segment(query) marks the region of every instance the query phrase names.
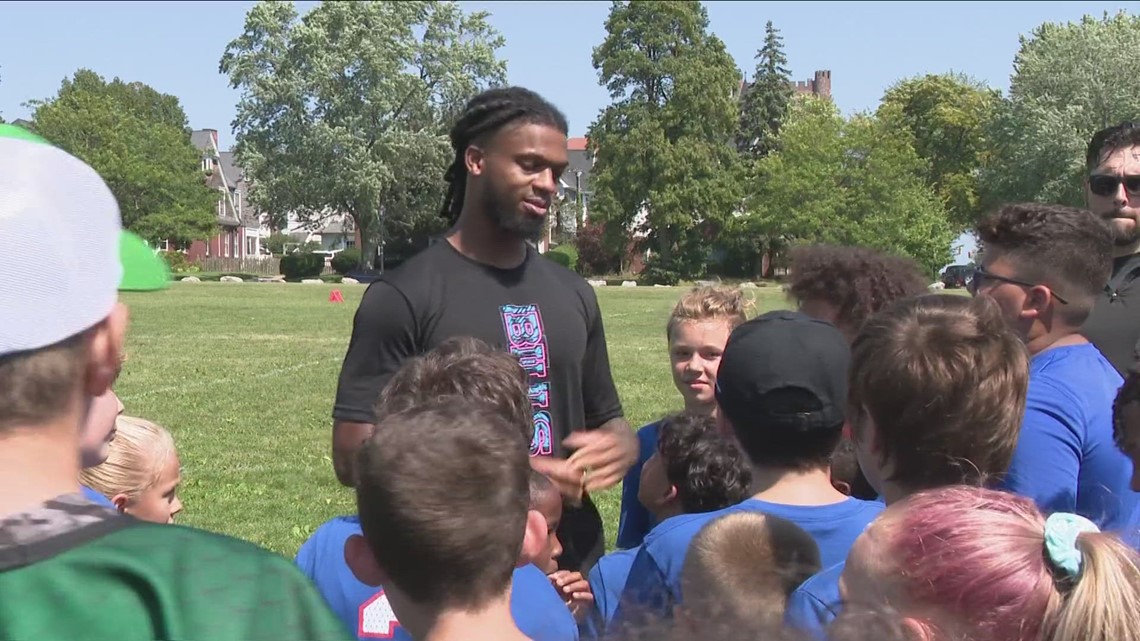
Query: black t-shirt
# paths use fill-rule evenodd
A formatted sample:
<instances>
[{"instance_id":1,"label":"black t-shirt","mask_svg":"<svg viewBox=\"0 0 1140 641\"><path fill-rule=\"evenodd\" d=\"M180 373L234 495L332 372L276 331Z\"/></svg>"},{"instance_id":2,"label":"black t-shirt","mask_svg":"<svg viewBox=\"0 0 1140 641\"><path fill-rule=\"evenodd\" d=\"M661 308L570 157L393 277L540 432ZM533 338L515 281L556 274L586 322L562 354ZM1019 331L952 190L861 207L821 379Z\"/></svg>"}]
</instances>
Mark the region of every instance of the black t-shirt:
<instances>
[{"instance_id":1,"label":"black t-shirt","mask_svg":"<svg viewBox=\"0 0 1140 641\"><path fill-rule=\"evenodd\" d=\"M368 423L374 420L372 407L380 391L406 358L425 353L450 337L471 336L515 354L530 375L530 393L535 412L535 433L531 454L564 457L561 440L574 430L593 429L623 413L611 374L601 315L593 288L579 276L528 248L527 257L518 268L504 270L476 262L460 254L448 241L442 239L369 286L356 313L352 337L341 371L334 411L334 419Z\"/></svg>"},{"instance_id":2,"label":"black t-shirt","mask_svg":"<svg viewBox=\"0 0 1140 641\"><path fill-rule=\"evenodd\" d=\"M1123 377L1136 366L1140 336L1140 283L1137 279L1140 274L1140 253L1118 258L1114 262L1113 275L1082 328L1082 333L1111 363Z\"/></svg>"}]
</instances>

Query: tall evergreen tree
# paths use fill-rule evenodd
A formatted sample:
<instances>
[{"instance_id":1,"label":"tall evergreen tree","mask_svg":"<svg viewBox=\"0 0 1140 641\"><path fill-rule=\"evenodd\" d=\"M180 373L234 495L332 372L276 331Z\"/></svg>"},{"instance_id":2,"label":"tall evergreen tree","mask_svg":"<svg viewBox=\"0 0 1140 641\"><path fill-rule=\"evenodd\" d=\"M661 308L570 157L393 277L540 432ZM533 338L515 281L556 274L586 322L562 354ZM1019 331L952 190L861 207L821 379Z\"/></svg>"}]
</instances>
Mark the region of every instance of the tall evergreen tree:
<instances>
[{"instance_id":1,"label":"tall evergreen tree","mask_svg":"<svg viewBox=\"0 0 1140 641\"><path fill-rule=\"evenodd\" d=\"M765 28L765 41L755 58L757 62L752 82L744 89L740 121L736 141L738 151L747 157L755 159L765 156L774 149L781 124L787 114L793 91L788 62L783 50L783 40L772 22L768 21Z\"/></svg>"}]
</instances>

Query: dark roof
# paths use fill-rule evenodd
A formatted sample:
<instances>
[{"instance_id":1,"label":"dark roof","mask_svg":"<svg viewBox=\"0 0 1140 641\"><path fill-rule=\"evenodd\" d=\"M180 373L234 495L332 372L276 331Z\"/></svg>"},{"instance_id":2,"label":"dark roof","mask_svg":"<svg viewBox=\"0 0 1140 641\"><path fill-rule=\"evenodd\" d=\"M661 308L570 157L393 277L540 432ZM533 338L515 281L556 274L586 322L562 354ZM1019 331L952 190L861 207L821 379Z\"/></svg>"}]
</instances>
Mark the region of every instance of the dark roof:
<instances>
[{"instance_id":1,"label":"dark roof","mask_svg":"<svg viewBox=\"0 0 1140 641\"><path fill-rule=\"evenodd\" d=\"M581 171L580 187L583 193L590 193L589 178L592 167L592 161L589 152L582 150L568 150L568 156L569 164L566 170L562 173L561 181L567 190L574 190L577 186L578 182L577 173Z\"/></svg>"},{"instance_id":2,"label":"dark roof","mask_svg":"<svg viewBox=\"0 0 1140 641\"><path fill-rule=\"evenodd\" d=\"M242 170L235 165L234 155L232 151L226 151L219 154L219 163L221 170L230 186L235 187L241 190L245 190L245 182L242 175Z\"/></svg>"},{"instance_id":3,"label":"dark roof","mask_svg":"<svg viewBox=\"0 0 1140 641\"><path fill-rule=\"evenodd\" d=\"M204 151L212 147L213 146L211 130L195 130L191 132L191 143L198 149Z\"/></svg>"}]
</instances>

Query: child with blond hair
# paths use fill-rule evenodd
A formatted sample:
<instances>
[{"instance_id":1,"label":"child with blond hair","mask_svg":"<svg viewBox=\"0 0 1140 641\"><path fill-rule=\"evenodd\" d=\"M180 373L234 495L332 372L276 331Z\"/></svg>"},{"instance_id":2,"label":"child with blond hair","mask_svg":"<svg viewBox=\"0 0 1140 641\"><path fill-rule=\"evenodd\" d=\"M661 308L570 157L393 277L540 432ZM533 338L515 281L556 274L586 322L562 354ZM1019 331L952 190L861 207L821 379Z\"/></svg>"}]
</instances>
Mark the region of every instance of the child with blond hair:
<instances>
[{"instance_id":1,"label":"child with blond hair","mask_svg":"<svg viewBox=\"0 0 1140 641\"><path fill-rule=\"evenodd\" d=\"M173 438L167 430L152 422L136 417L120 416L115 420L114 439L110 444L109 455L102 464L84 470L81 475L81 481L111 502L118 511L145 521L160 523L172 523L183 506L176 492L181 481L181 467Z\"/></svg>"},{"instance_id":2,"label":"child with blond hair","mask_svg":"<svg viewBox=\"0 0 1140 641\"><path fill-rule=\"evenodd\" d=\"M684 401L684 411L691 414L713 415L716 408L715 389L717 372L724 347L732 330L748 319L752 306L740 288L716 285L697 287L686 293L676 304L665 327L673 381ZM616 547L620 549L634 548L641 544L649 531L656 523L656 519L638 499L642 467L657 450L661 420L639 428L639 460L627 473L623 483L621 507Z\"/></svg>"},{"instance_id":3,"label":"child with blond hair","mask_svg":"<svg viewBox=\"0 0 1140 641\"><path fill-rule=\"evenodd\" d=\"M840 618L859 617L864 608L880 608L888 603L897 611L912 638L933 641L968 639L975 641L1138 641L1140 632L1135 623L1140 607L1140 557L1114 534L1103 533L1089 519L1061 511L1046 517L1030 499L1004 492L975 487L953 486L917 493L889 507L856 542L842 575L840 587L846 607Z\"/></svg>"}]
</instances>

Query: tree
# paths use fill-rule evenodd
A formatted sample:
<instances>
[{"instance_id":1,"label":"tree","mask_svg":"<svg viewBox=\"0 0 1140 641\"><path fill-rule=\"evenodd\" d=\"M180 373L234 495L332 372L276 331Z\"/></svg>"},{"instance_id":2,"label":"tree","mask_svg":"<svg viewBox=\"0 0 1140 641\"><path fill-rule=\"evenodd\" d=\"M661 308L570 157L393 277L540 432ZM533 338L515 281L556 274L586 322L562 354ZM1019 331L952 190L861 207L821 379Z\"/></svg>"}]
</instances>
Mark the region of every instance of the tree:
<instances>
[{"instance_id":1,"label":"tree","mask_svg":"<svg viewBox=\"0 0 1140 641\"><path fill-rule=\"evenodd\" d=\"M904 128L913 136L915 152L927 163L921 173L945 204L952 224L960 230L970 227L981 212L978 192L977 175L987 149L986 126L993 118L1001 99L1000 92L966 76L951 73L910 78L900 81L887 90L877 111L878 118L895 126Z\"/></svg>"},{"instance_id":2,"label":"tree","mask_svg":"<svg viewBox=\"0 0 1140 641\"><path fill-rule=\"evenodd\" d=\"M657 252L654 261L686 278L703 270L711 242L741 201L737 154L732 144L738 116L735 94L740 73L720 40L708 33L708 16L699 2L675 1L649 2L613 2L606 24L607 37L593 52L593 64L613 101L592 125L588 137L596 158L592 178L595 193L589 213L592 221L604 224L610 249L624 251L629 234L639 229L647 233L646 244Z\"/></svg>"},{"instance_id":3,"label":"tree","mask_svg":"<svg viewBox=\"0 0 1140 641\"><path fill-rule=\"evenodd\" d=\"M756 186L748 201L748 214L744 221L745 233L786 243L825 243L859 245L874 247L913 258L932 274L949 260L954 233L942 203L934 197L920 175L925 164L914 151L910 134L888 122L863 113L845 121L831 101L808 96L795 99L780 133L778 149L759 161L749 182Z\"/></svg>"},{"instance_id":4,"label":"tree","mask_svg":"<svg viewBox=\"0 0 1140 641\"><path fill-rule=\"evenodd\" d=\"M993 149L983 166L980 178L983 206L991 207L1002 202L1041 201L1073 205L1083 205L1082 182L1085 148L1094 131L1140 116L1140 59L1134 55L1140 47L1140 17L1121 12L1111 17L1106 13L1100 20L1086 15L1080 22L1063 24L1045 23L1034 30L1029 38L1023 37L1015 61L1009 96L1002 103L986 131Z\"/></svg>"},{"instance_id":5,"label":"tree","mask_svg":"<svg viewBox=\"0 0 1140 641\"><path fill-rule=\"evenodd\" d=\"M505 80L505 64L495 57L504 40L487 24L485 11L465 15L455 2L324 2L300 19L292 3L260 2L247 15L243 34L228 44L219 67L241 93L234 127L237 138L235 154L255 179L250 197L261 209L279 217L291 212L313 226L334 212L351 215L362 236L362 262L371 267L381 238L403 238L411 229L438 228L437 212L444 195L442 176L452 155L447 135L450 122L474 93Z\"/></svg>"},{"instance_id":6,"label":"tree","mask_svg":"<svg viewBox=\"0 0 1140 641\"><path fill-rule=\"evenodd\" d=\"M210 237L217 229L216 206L218 194L206 185L201 170L200 152L191 144L185 115L176 97L159 93L143 83L123 81L116 78L109 83L92 71L83 69L63 81L57 97L28 103L34 108L33 123L36 133L87 163L100 174L118 200L124 226L152 242L167 240L179 246Z\"/></svg>"},{"instance_id":7,"label":"tree","mask_svg":"<svg viewBox=\"0 0 1140 641\"><path fill-rule=\"evenodd\" d=\"M769 20L765 28L765 43L756 56L757 62L752 82L745 87L742 102L740 121L736 141L737 149L748 158L756 159L765 155L773 149L782 122L785 117L794 92L779 32Z\"/></svg>"}]
</instances>

